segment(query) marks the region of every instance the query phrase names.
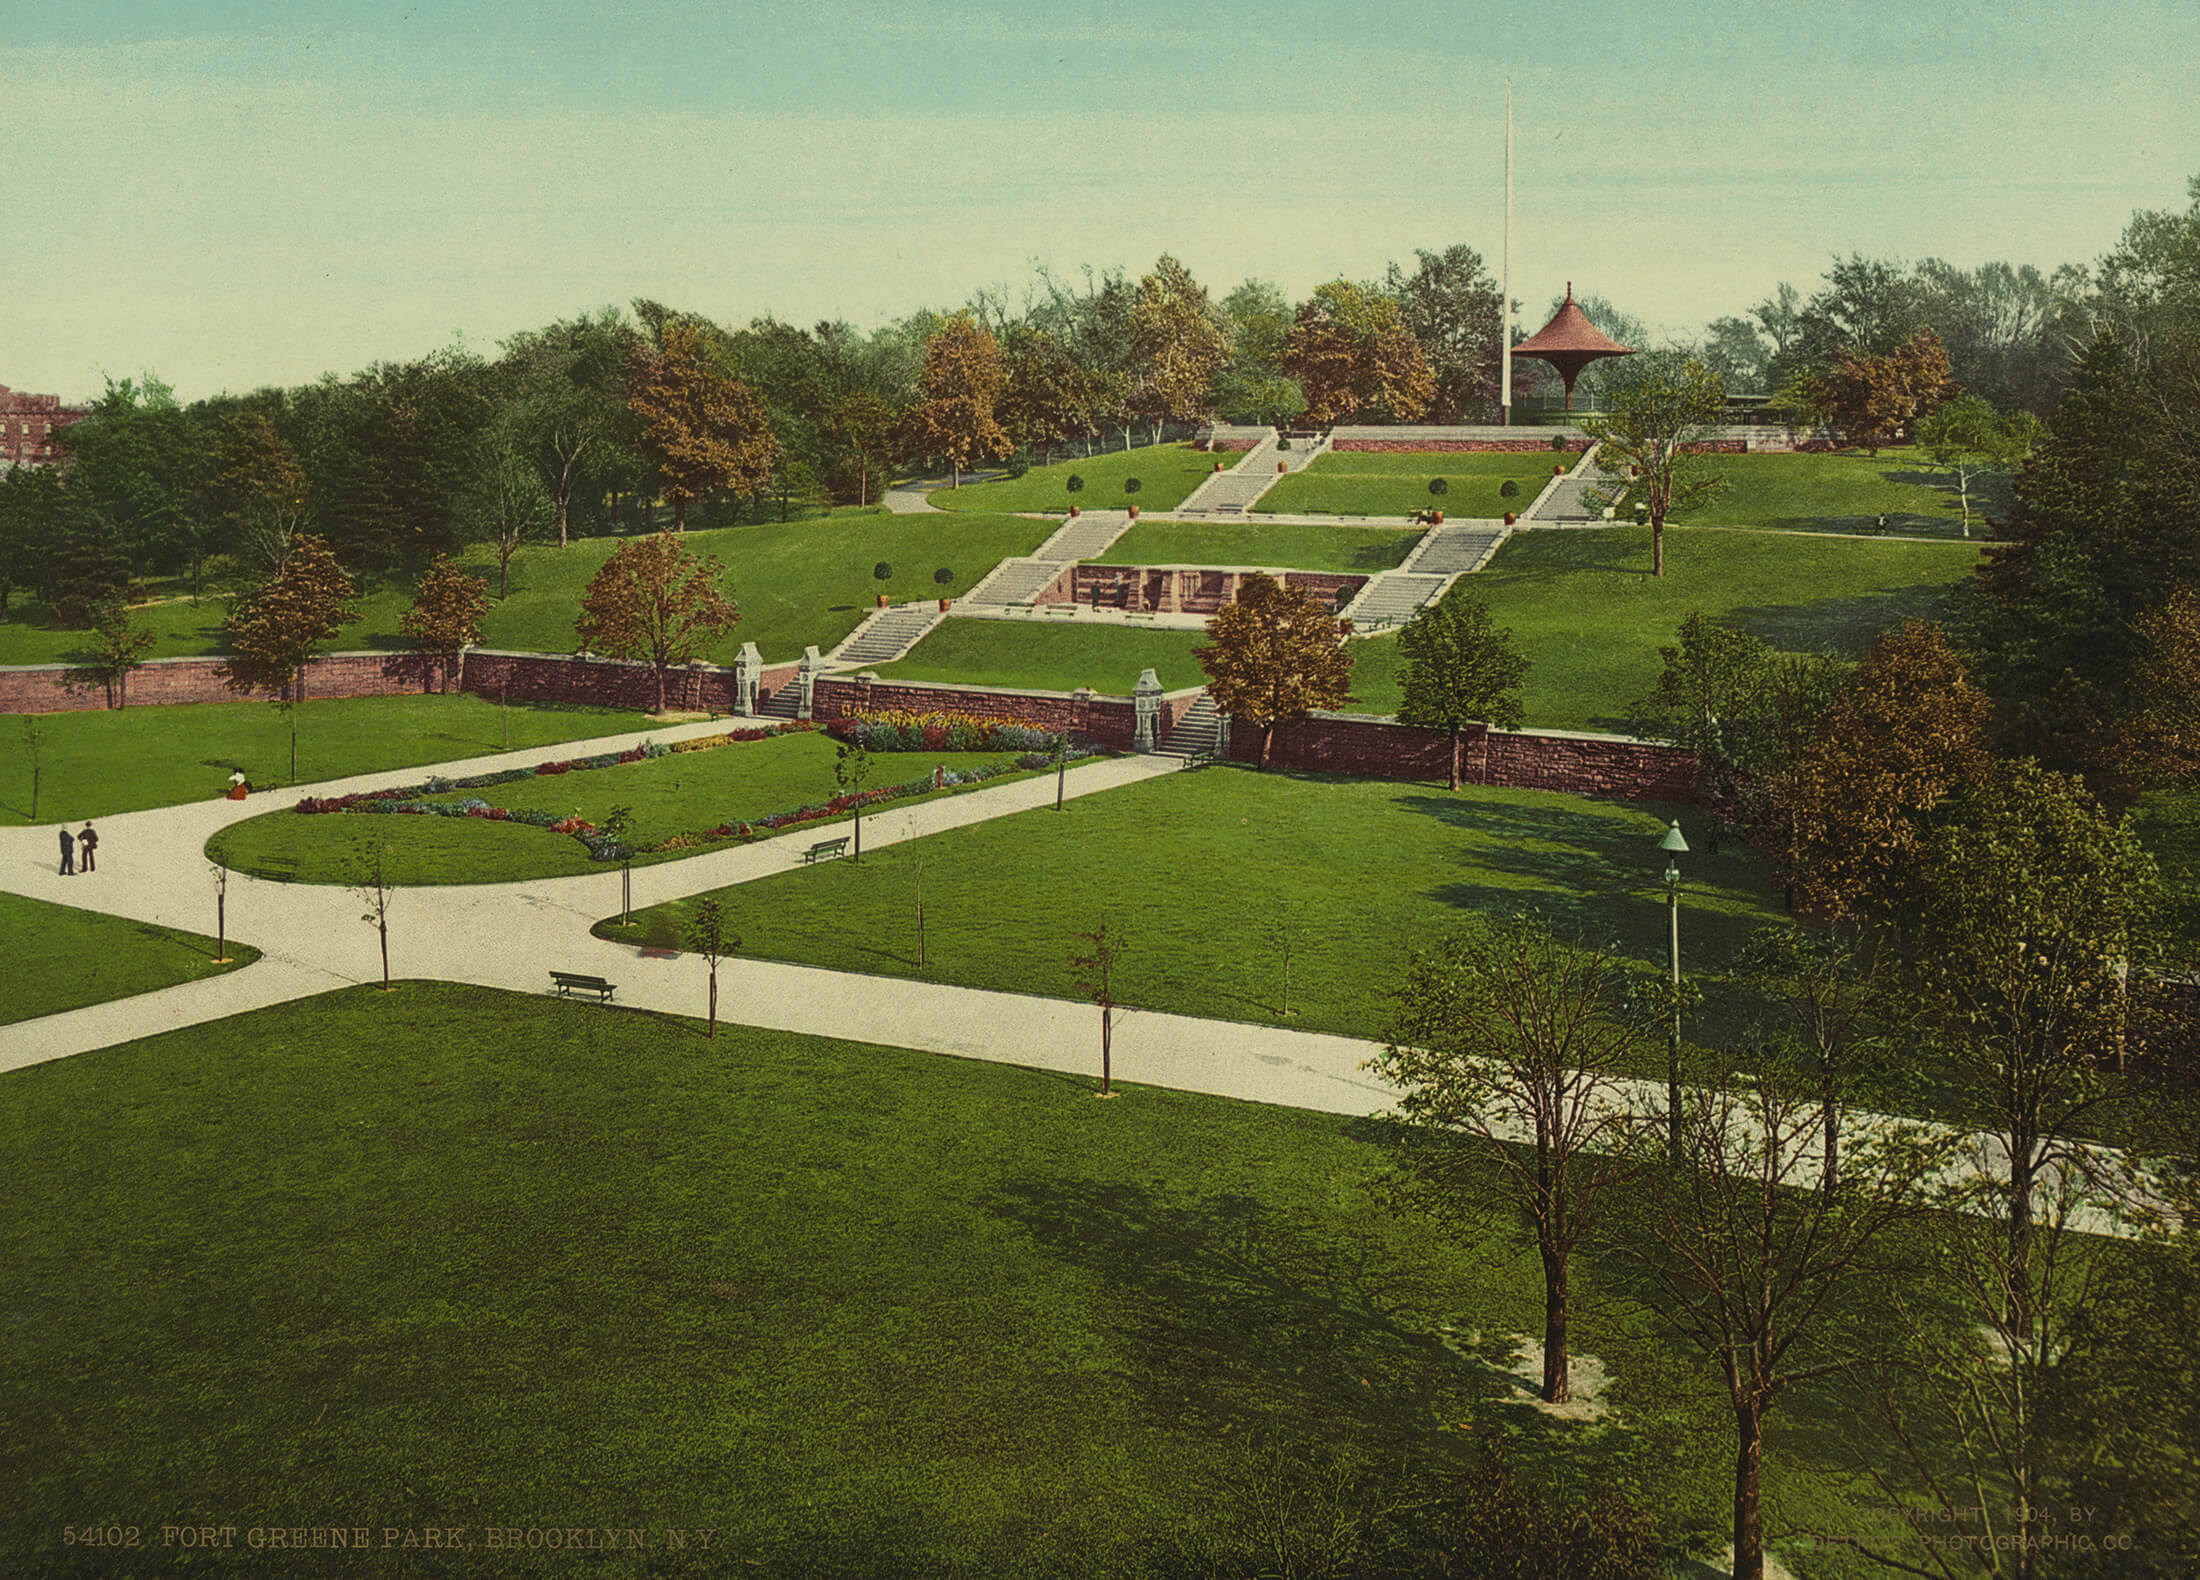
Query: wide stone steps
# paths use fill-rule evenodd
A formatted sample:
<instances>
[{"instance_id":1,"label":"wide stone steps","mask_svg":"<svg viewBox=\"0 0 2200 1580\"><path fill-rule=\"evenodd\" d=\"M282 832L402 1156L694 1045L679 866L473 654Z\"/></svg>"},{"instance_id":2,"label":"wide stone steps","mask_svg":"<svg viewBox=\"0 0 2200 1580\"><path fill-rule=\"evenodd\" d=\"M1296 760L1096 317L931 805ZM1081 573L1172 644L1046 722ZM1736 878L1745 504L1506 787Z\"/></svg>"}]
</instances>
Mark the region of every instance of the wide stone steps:
<instances>
[{"instance_id":1,"label":"wide stone steps","mask_svg":"<svg viewBox=\"0 0 2200 1580\"><path fill-rule=\"evenodd\" d=\"M1203 693L1179 720L1159 747L1164 755L1192 757L1215 755L1220 746L1221 718L1210 697Z\"/></svg>"},{"instance_id":2,"label":"wide stone steps","mask_svg":"<svg viewBox=\"0 0 2200 1580\"><path fill-rule=\"evenodd\" d=\"M764 703L758 711L760 717L778 720L793 720L799 718L800 700L800 684L798 679L791 679L776 690Z\"/></svg>"},{"instance_id":3,"label":"wide stone steps","mask_svg":"<svg viewBox=\"0 0 2200 1580\"><path fill-rule=\"evenodd\" d=\"M1061 574L1064 562L1031 558L1004 560L1000 566L960 601L966 608L1002 605L1027 605Z\"/></svg>"},{"instance_id":4,"label":"wide stone steps","mask_svg":"<svg viewBox=\"0 0 2200 1580\"><path fill-rule=\"evenodd\" d=\"M879 612L853 633L831 657L838 666L884 663L900 657L944 617L935 604L903 604Z\"/></svg>"},{"instance_id":5,"label":"wide stone steps","mask_svg":"<svg viewBox=\"0 0 2200 1580\"><path fill-rule=\"evenodd\" d=\"M1389 571L1374 578L1363 587L1359 595L1343 612L1359 631L1384 628L1405 621L1439 594L1451 579L1448 575L1421 575Z\"/></svg>"},{"instance_id":6,"label":"wide stone steps","mask_svg":"<svg viewBox=\"0 0 2200 1580\"><path fill-rule=\"evenodd\" d=\"M1030 557L1060 564L1092 558L1106 551L1129 527L1131 520L1127 511L1109 511L1070 519Z\"/></svg>"},{"instance_id":7,"label":"wide stone steps","mask_svg":"<svg viewBox=\"0 0 2200 1580\"><path fill-rule=\"evenodd\" d=\"M1497 523L1493 525L1448 525L1430 529L1413 555L1399 568L1407 572L1446 575L1474 572L1484 566L1511 530Z\"/></svg>"}]
</instances>

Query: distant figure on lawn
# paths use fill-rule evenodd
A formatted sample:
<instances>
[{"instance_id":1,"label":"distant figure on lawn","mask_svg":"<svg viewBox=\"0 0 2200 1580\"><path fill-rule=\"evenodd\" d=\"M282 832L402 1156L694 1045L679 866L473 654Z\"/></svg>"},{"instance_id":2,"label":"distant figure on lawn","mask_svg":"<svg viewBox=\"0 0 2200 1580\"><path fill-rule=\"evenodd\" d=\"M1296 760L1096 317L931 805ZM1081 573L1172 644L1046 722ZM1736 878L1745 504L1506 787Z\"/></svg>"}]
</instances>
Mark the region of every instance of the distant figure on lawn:
<instances>
[{"instance_id":1,"label":"distant figure on lawn","mask_svg":"<svg viewBox=\"0 0 2200 1580\"><path fill-rule=\"evenodd\" d=\"M241 800L246 798L248 791L248 781L241 770L235 770L230 777L230 786L227 798L234 800Z\"/></svg>"},{"instance_id":2,"label":"distant figure on lawn","mask_svg":"<svg viewBox=\"0 0 2200 1580\"><path fill-rule=\"evenodd\" d=\"M60 856L60 876L75 875L74 858L74 839L69 830L64 826L59 832Z\"/></svg>"},{"instance_id":3,"label":"distant figure on lawn","mask_svg":"<svg viewBox=\"0 0 2200 1580\"><path fill-rule=\"evenodd\" d=\"M81 853L81 872L88 874L95 870L95 855L99 837L89 821L77 835L77 844Z\"/></svg>"}]
</instances>

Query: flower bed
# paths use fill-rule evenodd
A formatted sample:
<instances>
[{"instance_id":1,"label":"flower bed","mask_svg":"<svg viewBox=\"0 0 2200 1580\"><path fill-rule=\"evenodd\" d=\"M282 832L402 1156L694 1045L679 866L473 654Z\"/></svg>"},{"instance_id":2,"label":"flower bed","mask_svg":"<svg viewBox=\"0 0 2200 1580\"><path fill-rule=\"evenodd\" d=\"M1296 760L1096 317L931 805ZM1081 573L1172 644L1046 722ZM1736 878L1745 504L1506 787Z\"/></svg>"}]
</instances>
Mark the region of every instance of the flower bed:
<instances>
[{"instance_id":1,"label":"flower bed","mask_svg":"<svg viewBox=\"0 0 2200 1580\"><path fill-rule=\"evenodd\" d=\"M707 750L808 731L816 727L806 720L744 728L665 745L647 741L624 751L542 763L530 768L516 768L454 779L431 778L420 784L367 791L331 798L303 797L292 809L309 815L361 810L387 810L362 804L377 801L410 801L456 789L474 789L521 781L535 776L551 776L629 764L673 754ZM513 820L525 820L522 814L509 814Z\"/></svg>"},{"instance_id":2,"label":"flower bed","mask_svg":"<svg viewBox=\"0 0 2200 1580\"><path fill-rule=\"evenodd\" d=\"M1009 761L956 770L941 765L925 778L850 793L750 820L731 820L703 830L675 834L637 851L599 832L596 826L578 816L496 806L478 797L429 801L418 797L456 788L477 788L519 780L548 770L562 772L609 766L782 733L781 728L767 727L670 747L648 743L625 752L454 781L430 780L424 786L359 793L339 798L304 798L295 809L302 812L478 818L539 828L579 839L595 861L613 861L639 854L656 854L731 841L749 842L806 822L840 817L875 804L1055 766L1057 737L1048 737L1049 749L1029 751ZM1090 748L1068 747L1066 760L1075 761L1094 755Z\"/></svg>"},{"instance_id":3,"label":"flower bed","mask_svg":"<svg viewBox=\"0 0 2200 1580\"><path fill-rule=\"evenodd\" d=\"M916 751L1052 751L1063 737L1043 725L1024 721L994 719L958 712L891 710L843 714L828 726L829 734L875 752Z\"/></svg>"}]
</instances>

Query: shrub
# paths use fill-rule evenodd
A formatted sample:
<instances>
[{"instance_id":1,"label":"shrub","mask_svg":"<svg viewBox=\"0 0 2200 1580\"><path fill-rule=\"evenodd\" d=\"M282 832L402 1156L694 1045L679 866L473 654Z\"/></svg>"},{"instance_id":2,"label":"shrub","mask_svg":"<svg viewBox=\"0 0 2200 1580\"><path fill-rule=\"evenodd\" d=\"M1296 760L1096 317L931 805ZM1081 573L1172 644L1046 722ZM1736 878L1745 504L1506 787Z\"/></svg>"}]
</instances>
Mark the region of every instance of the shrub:
<instances>
[{"instance_id":1,"label":"shrub","mask_svg":"<svg viewBox=\"0 0 2200 1580\"><path fill-rule=\"evenodd\" d=\"M1448 493L1448 484L1446 479L1442 477L1436 477L1431 479L1428 485L1428 492L1433 496L1441 497Z\"/></svg>"},{"instance_id":2,"label":"shrub","mask_svg":"<svg viewBox=\"0 0 2200 1580\"><path fill-rule=\"evenodd\" d=\"M1140 491L1142 484L1138 477L1132 476L1124 478L1123 491L1128 495L1134 495Z\"/></svg>"},{"instance_id":3,"label":"shrub","mask_svg":"<svg viewBox=\"0 0 2200 1580\"><path fill-rule=\"evenodd\" d=\"M1072 473L1067 477L1065 485L1067 491L1073 494L1083 490L1085 486L1084 480L1080 475Z\"/></svg>"},{"instance_id":4,"label":"shrub","mask_svg":"<svg viewBox=\"0 0 2200 1580\"><path fill-rule=\"evenodd\" d=\"M1501 498L1516 498L1520 492L1520 487L1516 480L1508 478L1501 485L1499 491Z\"/></svg>"},{"instance_id":5,"label":"shrub","mask_svg":"<svg viewBox=\"0 0 2200 1580\"><path fill-rule=\"evenodd\" d=\"M879 562L874 565L872 574L876 580L883 582L891 579L893 572L891 564L887 562Z\"/></svg>"},{"instance_id":6,"label":"shrub","mask_svg":"<svg viewBox=\"0 0 2200 1580\"><path fill-rule=\"evenodd\" d=\"M939 567L933 574L932 579L936 585L943 587L951 586L955 580L955 573L950 567Z\"/></svg>"},{"instance_id":7,"label":"shrub","mask_svg":"<svg viewBox=\"0 0 2200 1580\"><path fill-rule=\"evenodd\" d=\"M1565 452L1569 447L1567 437L1562 434L1554 434L1549 441L1549 448L1554 452Z\"/></svg>"}]
</instances>

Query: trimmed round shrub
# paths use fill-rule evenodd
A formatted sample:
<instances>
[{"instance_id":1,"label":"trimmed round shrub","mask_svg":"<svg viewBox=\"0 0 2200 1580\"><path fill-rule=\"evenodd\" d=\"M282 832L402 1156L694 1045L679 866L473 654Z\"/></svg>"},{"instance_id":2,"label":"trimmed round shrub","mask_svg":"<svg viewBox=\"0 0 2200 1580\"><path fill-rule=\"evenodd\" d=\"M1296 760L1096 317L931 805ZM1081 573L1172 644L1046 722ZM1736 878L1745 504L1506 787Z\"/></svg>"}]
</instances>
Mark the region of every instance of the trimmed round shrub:
<instances>
[{"instance_id":1,"label":"trimmed round shrub","mask_svg":"<svg viewBox=\"0 0 2200 1580\"><path fill-rule=\"evenodd\" d=\"M1499 489L1500 496L1504 498L1516 498L1520 492L1520 487L1516 480L1508 478L1504 480Z\"/></svg>"},{"instance_id":2,"label":"trimmed round shrub","mask_svg":"<svg viewBox=\"0 0 2200 1580\"><path fill-rule=\"evenodd\" d=\"M1279 437L1277 447L1278 451L1288 451L1293 447L1290 439L1286 437Z\"/></svg>"},{"instance_id":3,"label":"trimmed round shrub","mask_svg":"<svg viewBox=\"0 0 2200 1580\"><path fill-rule=\"evenodd\" d=\"M1569 446L1566 436L1562 434L1555 434L1551 437L1549 447L1554 452L1565 452Z\"/></svg>"},{"instance_id":4,"label":"trimmed round shrub","mask_svg":"<svg viewBox=\"0 0 2200 1580\"><path fill-rule=\"evenodd\" d=\"M875 579L882 582L891 579L893 572L889 562L878 562L874 567L872 573Z\"/></svg>"},{"instance_id":5,"label":"trimmed round shrub","mask_svg":"<svg viewBox=\"0 0 2200 1580\"><path fill-rule=\"evenodd\" d=\"M1065 485L1067 492L1074 493L1084 490L1085 485L1084 479L1080 475L1072 473L1067 477Z\"/></svg>"},{"instance_id":6,"label":"trimmed round shrub","mask_svg":"<svg viewBox=\"0 0 2200 1580\"><path fill-rule=\"evenodd\" d=\"M1431 495L1440 497L1448 494L1448 481L1442 477L1436 477L1431 479L1428 485L1428 491Z\"/></svg>"},{"instance_id":7,"label":"trimmed round shrub","mask_svg":"<svg viewBox=\"0 0 2200 1580\"><path fill-rule=\"evenodd\" d=\"M1140 491L1142 487L1141 480L1134 476L1124 478L1123 491L1128 495L1134 495Z\"/></svg>"},{"instance_id":8,"label":"trimmed round shrub","mask_svg":"<svg viewBox=\"0 0 2200 1580\"><path fill-rule=\"evenodd\" d=\"M955 579L955 572L949 567L939 567L933 574L932 581L942 587L951 586Z\"/></svg>"}]
</instances>

